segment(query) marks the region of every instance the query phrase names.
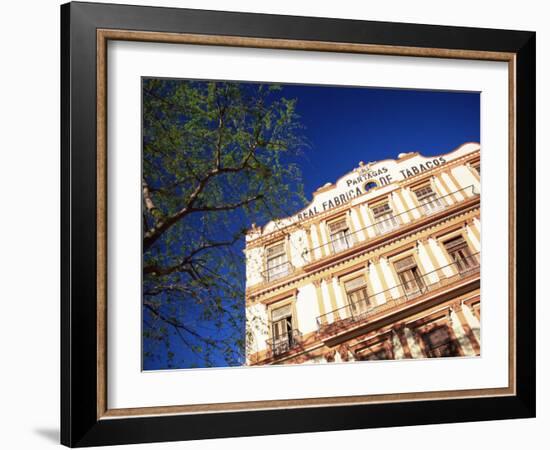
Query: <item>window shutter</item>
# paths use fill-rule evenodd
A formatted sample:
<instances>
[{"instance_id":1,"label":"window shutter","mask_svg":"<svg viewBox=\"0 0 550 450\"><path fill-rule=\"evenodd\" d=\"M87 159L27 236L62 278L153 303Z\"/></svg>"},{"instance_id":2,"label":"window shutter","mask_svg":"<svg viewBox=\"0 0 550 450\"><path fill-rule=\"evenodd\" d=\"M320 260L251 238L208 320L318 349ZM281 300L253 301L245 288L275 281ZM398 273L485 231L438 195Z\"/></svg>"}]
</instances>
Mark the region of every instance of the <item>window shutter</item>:
<instances>
[{"instance_id":1,"label":"window shutter","mask_svg":"<svg viewBox=\"0 0 550 450\"><path fill-rule=\"evenodd\" d=\"M448 342L450 338L449 334L445 327L441 327L429 333L427 337L429 343L432 348L440 346Z\"/></svg>"},{"instance_id":2,"label":"window shutter","mask_svg":"<svg viewBox=\"0 0 550 450\"><path fill-rule=\"evenodd\" d=\"M345 219L343 219L338 221L334 222L328 224L330 231L331 234L334 234L338 232L347 230L349 228Z\"/></svg>"},{"instance_id":3,"label":"window shutter","mask_svg":"<svg viewBox=\"0 0 550 450\"><path fill-rule=\"evenodd\" d=\"M289 316L291 315L291 306L289 303L288 305L272 310L272 321L276 321Z\"/></svg>"},{"instance_id":4,"label":"window shutter","mask_svg":"<svg viewBox=\"0 0 550 450\"><path fill-rule=\"evenodd\" d=\"M394 265L396 271L399 272L406 270L409 270L417 266L415 260L413 256L410 256L395 262Z\"/></svg>"},{"instance_id":5,"label":"window shutter","mask_svg":"<svg viewBox=\"0 0 550 450\"><path fill-rule=\"evenodd\" d=\"M444 245L446 249L448 252L452 252L464 247L468 245L466 243L465 241L462 237L459 237L455 238L445 242Z\"/></svg>"},{"instance_id":6,"label":"window shutter","mask_svg":"<svg viewBox=\"0 0 550 450\"><path fill-rule=\"evenodd\" d=\"M415 190L415 193L418 199L421 199L429 196L434 195L434 193L431 187L432 186L427 185Z\"/></svg>"},{"instance_id":7,"label":"window shutter","mask_svg":"<svg viewBox=\"0 0 550 450\"><path fill-rule=\"evenodd\" d=\"M275 245L267 248L266 250L267 254L267 258L271 258L275 256L277 256L284 253L284 241L280 243Z\"/></svg>"},{"instance_id":8,"label":"window shutter","mask_svg":"<svg viewBox=\"0 0 550 450\"><path fill-rule=\"evenodd\" d=\"M356 278L346 282L344 283L346 292L350 292L355 290L365 285L365 280L363 276Z\"/></svg>"},{"instance_id":9,"label":"window shutter","mask_svg":"<svg viewBox=\"0 0 550 450\"><path fill-rule=\"evenodd\" d=\"M375 217L378 217L384 214L391 213L392 211L388 203L384 203L384 204L374 207L372 210Z\"/></svg>"}]
</instances>

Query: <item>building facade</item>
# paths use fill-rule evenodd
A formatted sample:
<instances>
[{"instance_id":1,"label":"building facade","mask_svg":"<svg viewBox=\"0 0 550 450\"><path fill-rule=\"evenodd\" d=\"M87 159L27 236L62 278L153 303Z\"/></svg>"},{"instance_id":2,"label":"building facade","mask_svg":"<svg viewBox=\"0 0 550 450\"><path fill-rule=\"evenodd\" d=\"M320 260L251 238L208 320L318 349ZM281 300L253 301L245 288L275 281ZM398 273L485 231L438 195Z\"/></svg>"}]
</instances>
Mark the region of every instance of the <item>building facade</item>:
<instances>
[{"instance_id":1,"label":"building facade","mask_svg":"<svg viewBox=\"0 0 550 450\"><path fill-rule=\"evenodd\" d=\"M480 146L476 143L466 143L453 151L436 157L424 157L417 153L400 154L396 160L363 163L333 184L328 183L315 191L311 204L293 216L249 229L246 240L246 329L248 365L315 363L347 361L480 355Z\"/></svg>"}]
</instances>

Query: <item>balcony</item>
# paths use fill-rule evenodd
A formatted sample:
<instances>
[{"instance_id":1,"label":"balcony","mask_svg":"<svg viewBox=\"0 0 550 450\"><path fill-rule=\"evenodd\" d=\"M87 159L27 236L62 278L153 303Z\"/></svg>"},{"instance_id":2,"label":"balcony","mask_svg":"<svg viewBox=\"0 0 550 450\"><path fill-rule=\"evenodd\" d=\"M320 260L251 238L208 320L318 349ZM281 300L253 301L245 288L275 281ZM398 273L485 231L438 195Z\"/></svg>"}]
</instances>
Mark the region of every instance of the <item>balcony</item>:
<instances>
[{"instance_id":1,"label":"balcony","mask_svg":"<svg viewBox=\"0 0 550 450\"><path fill-rule=\"evenodd\" d=\"M355 245L357 237L354 233L350 234L346 234L339 237L331 241L330 244L333 253L338 253L346 250L353 247Z\"/></svg>"},{"instance_id":2,"label":"balcony","mask_svg":"<svg viewBox=\"0 0 550 450\"><path fill-rule=\"evenodd\" d=\"M424 199L421 203L420 207L423 215L427 216L438 212L446 208L447 205L442 197L441 198L436 196L431 196Z\"/></svg>"},{"instance_id":3,"label":"balcony","mask_svg":"<svg viewBox=\"0 0 550 450\"><path fill-rule=\"evenodd\" d=\"M427 294L466 278L479 273L479 252L420 276L412 282L396 285L386 290L374 294L368 298L349 304L326 313L317 317L317 324L319 332L326 334L331 334L346 328L350 325L365 321L378 314L406 304ZM370 306L373 300L381 295L392 298L381 305ZM395 293L399 293L397 297L393 297Z\"/></svg>"},{"instance_id":4,"label":"balcony","mask_svg":"<svg viewBox=\"0 0 550 450\"><path fill-rule=\"evenodd\" d=\"M274 281L289 275L294 271L294 267L289 261L282 263L275 266L271 267L265 271L262 272L262 276L265 283Z\"/></svg>"},{"instance_id":5,"label":"balcony","mask_svg":"<svg viewBox=\"0 0 550 450\"><path fill-rule=\"evenodd\" d=\"M299 347L302 342L302 335L299 330L293 329L292 331L281 335L276 338L271 338L266 341L268 348L268 357L272 358L281 356L293 349Z\"/></svg>"},{"instance_id":6,"label":"balcony","mask_svg":"<svg viewBox=\"0 0 550 450\"><path fill-rule=\"evenodd\" d=\"M359 245L372 239L399 229L407 225L411 224L449 208L448 198L458 193L462 193L466 200L480 194L475 191L474 185L470 186L454 191L444 196L434 196L418 206L397 214L391 213L387 213L380 217L371 225L357 230L352 233L346 233L345 238L340 238L336 241L331 241L313 248L304 255L308 263L312 263L328 256L336 255ZM418 218L413 218L415 210L421 216ZM409 216L409 212L413 216L407 220L403 219Z\"/></svg>"},{"instance_id":7,"label":"balcony","mask_svg":"<svg viewBox=\"0 0 550 450\"><path fill-rule=\"evenodd\" d=\"M387 214L382 217L379 217L374 224L374 230L376 235L382 235L390 232L394 230L399 228L402 224L401 217L400 219L399 215Z\"/></svg>"}]
</instances>

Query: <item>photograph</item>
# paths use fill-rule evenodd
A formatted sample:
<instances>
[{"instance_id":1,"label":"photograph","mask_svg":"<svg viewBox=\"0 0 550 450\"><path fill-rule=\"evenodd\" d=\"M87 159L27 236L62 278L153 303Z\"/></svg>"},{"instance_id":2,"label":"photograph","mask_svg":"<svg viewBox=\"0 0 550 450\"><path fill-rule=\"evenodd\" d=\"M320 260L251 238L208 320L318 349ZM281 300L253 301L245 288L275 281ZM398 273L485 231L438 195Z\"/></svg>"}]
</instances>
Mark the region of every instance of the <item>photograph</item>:
<instances>
[{"instance_id":1,"label":"photograph","mask_svg":"<svg viewBox=\"0 0 550 450\"><path fill-rule=\"evenodd\" d=\"M304 84L250 81L141 77L142 178L142 371L336 363L370 364L374 361L461 357L482 358L480 274L481 254L481 179L480 92Z\"/></svg>"},{"instance_id":2,"label":"photograph","mask_svg":"<svg viewBox=\"0 0 550 450\"><path fill-rule=\"evenodd\" d=\"M459 8L450 15L432 7L374 5L309 9L291 2L285 7L206 8L201 4L143 5L72 2L59 7L55 43L61 65L46 78L44 93L58 92L59 125L48 122L36 134L42 142L50 129L59 134L61 156L56 172L36 163L20 165L53 180L60 174L60 220L59 317L39 316L45 327L59 322L60 359L42 351L16 374L37 372L31 366L44 367L55 379L60 392L59 441L69 447L134 444L197 445L233 447L310 446L329 448L363 440L387 446L389 428L396 446L430 447L423 438L429 426L432 445L464 446L464 439L448 439L450 432L485 446L518 447L522 436L533 435L537 412L536 319L536 291L536 206L537 32L541 19L516 8L495 16L493 7ZM10 195L37 217L36 208L51 209L51 192L43 182L39 190L29 188L30 200ZM36 220L27 220L25 239L9 239L21 261L6 259L14 267L24 267L29 254L20 247L36 234ZM28 128L27 116L16 109L11 115ZM20 55L43 57L30 47ZM45 283L14 283L16 288ZM53 240L49 234L35 249Z\"/></svg>"}]
</instances>

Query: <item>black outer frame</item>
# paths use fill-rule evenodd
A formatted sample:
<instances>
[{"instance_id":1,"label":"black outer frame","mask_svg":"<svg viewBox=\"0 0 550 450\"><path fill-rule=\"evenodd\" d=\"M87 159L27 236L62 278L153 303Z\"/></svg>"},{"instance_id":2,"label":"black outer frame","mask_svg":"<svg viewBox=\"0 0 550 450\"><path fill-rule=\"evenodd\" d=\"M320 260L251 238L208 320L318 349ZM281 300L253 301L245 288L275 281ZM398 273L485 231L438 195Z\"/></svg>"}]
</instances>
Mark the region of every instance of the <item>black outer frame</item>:
<instances>
[{"instance_id":1,"label":"black outer frame","mask_svg":"<svg viewBox=\"0 0 550 450\"><path fill-rule=\"evenodd\" d=\"M89 3L78 3L61 5L61 339L61 443L72 447L305 432L535 417L535 116L535 32L286 16ZM516 215L516 349L516 396L375 404L239 412L108 419L97 420L97 377L96 198L96 32L99 28L305 40L504 52L516 53L516 189L517 194Z\"/></svg>"}]
</instances>

